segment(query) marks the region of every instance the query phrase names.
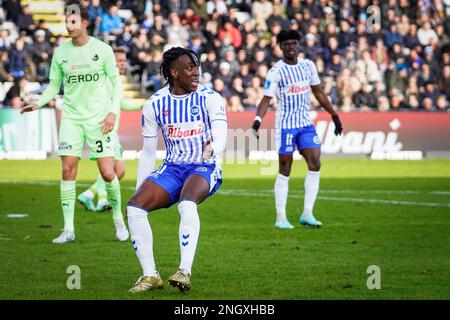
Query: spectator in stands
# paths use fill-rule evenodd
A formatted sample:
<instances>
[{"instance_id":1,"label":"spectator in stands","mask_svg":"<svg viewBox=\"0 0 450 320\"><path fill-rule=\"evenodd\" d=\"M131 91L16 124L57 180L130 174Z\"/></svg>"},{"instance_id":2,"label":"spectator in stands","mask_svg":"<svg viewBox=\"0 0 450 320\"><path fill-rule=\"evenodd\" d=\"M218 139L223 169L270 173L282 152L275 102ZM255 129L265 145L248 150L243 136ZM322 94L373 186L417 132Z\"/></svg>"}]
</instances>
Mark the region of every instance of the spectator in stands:
<instances>
[{"instance_id":1,"label":"spectator in stands","mask_svg":"<svg viewBox=\"0 0 450 320\"><path fill-rule=\"evenodd\" d=\"M418 84L419 88L422 87L424 87L426 83L434 80L432 76L430 67L428 64L424 63L421 67L419 76L418 80Z\"/></svg>"},{"instance_id":2,"label":"spectator in stands","mask_svg":"<svg viewBox=\"0 0 450 320\"><path fill-rule=\"evenodd\" d=\"M3 51L10 50L14 42L15 41L11 38L9 30L4 28L1 28L0 31L0 51Z\"/></svg>"},{"instance_id":3,"label":"spectator in stands","mask_svg":"<svg viewBox=\"0 0 450 320\"><path fill-rule=\"evenodd\" d=\"M20 108L23 102L28 103L31 101L31 93L27 89L28 80L25 78L21 78L15 80L14 84L9 90L6 94L3 104L8 107L15 108Z\"/></svg>"},{"instance_id":4,"label":"spectator in stands","mask_svg":"<svg viewBox=\"0 0 450 320\"><path fill-rule=\"evenodd\" d=\"M245 92L245 97L244 104L245 104L247 108L256 108L259 102L263 98L264 94L262 86L261 87L262 82L260 78L256 76L254 76L251 80L249 85L246 87Z\"/></svg>"},{"instance_id":5,"label":"spectator in stands","mask_svg":"<svg viewBox=\"0 0 450 320\"><path fill-rule=\"evenodd\" d=\"M376 107L376 97L371 93L372 89L372 86L367 83L363 83L360 91L356 92L354 96L353 97L353 102L357 110L363 111L367 111L374 110Z\"/></svg>"},{"instance_id":6,"label":"spectator in stands","mask_svg":"<svg viewBox=\"0 0 450 320\"><path fill-rule=\"evenodd\" d=\"M267 30L267 24L266 22L270 15L272 14L273 10L273 5L270 1L266 0L260 0L258 1L254 1L252 4L252 15L255 22L263 31Z\"/></svg>"},{"instance_id":7,"label":"spectator in stands","mask_svg":"<svg viewBox=\"0 0 450 320\"><path fill-rule=\"evenodd\" d=\"M121 19L118 14L118 6L114 3L109 6L107 11L102 14L99 32L102 36L108 35L112 35L116 36L120 35L123 31L123 24Z\"/></svg>"},{"instance_id":8,"label":"spectator in stands","mask_svg":"<svg viewBox=\"0 0 450 320\"><path fill-rule=\"evenodd\" d=\"M43 30L45 33L45 40L48 42L50 42L52 37L53 37L53 33L48 29L46 21L42 19L39 19L36 30Z\"/></svg>"},{"instance_id":9,"label":"spectator in stands","mask_svg":"<svg viewBox=\"0 0 450 320\"><path fill-rule=\"evenodd\" d=\"M273 4L273 10L271 14L267 19L267 25L270 27L274 25L274 24L279 25L282 29L286 29L289 27L288 22L286 18L283 14L281 4ZM275 35L277 34L276 32Z\"/></svg>"},{"instance_id":10,"label":"spectator in stands","mask_svg":"<svg viewBox=\"0 0 450 320\"><path fill-rule=\"evenodd\" d=\"M288 2L287 11L288 12L286 12L289 19L301 20L302 18L302 7L301 0L293 0Z\"/></svg>"},{"instance_id":11,"label":"spectator in stands","mask_svg":"<svg viewBox=\"0 0 450 320\"><path fill-rule=\"evenodd\" d=\"M153 27L150 31L149 33L150 37L151 37L156 34L160 36L161 38L166 39L168 38L168 33L167 35L166 27L164 23L164 18L160 15L155 15L154 18L154 23Z\"/></svg>"},{"instance_id":12,"label":"spectator in stands","mask_svg":"<svg viewBox=\"0 0 450 320\"><path fill-rule=\"evenodd\" d=\"M322 9L322 18L320 21L319 26L319 30L321 33L325 32L326 29L329 24L336 26L336 21L333 10L331 7L327 6Z\"/></svg>"},{"instance_id":13,"label":"spectator in stands","mask_svg":"<svg viewBox=\"0 0 450 320\"><path fill-rule=\"evenodd\" d=\"M445 65L443 69L443 71L440 77L439 78L439 87L440 91L446 94L449 99L450 99L450 65Z\"/></svg>"},{"instance_id":14,"label":"spectator in stands","mask_svg":"<svg viewBox=\"0 0 450 320\"><path fill-rule=\"evenodd\" d=\"M402 45L403 45L403 37L399 31L398 33L398 28L396 23L394 22L393 22L389 24L389 28L384 34L384 43L389 50L394 44L394 43L398 43Z\"/></svg>"},{"instance_id":15,"label":"spectator in stands","mask_svg":"<svg viewBox=\"0 0 450 320\"><path fill-rule=\"evenodd\" d=\"M349 21L344 19L339 22L340 30L340 31L337 37L339 46L339 48L344 48L348 47L351 43L356 43L356 38L355 34L351 30Z\"/></svg>"},{"instance_id":16,"label":"spectator in stands","mask_svg":"<svg viewBox=\"0 0 450 320\"><path fill-rule=\"evenodd\" d=\"M218 39L223 42L224 37L229 37L234 48L236 49L240 47L242 43L242 37L240 32L238 28L234 27L229 19L226 18L222 20L223 27L218 31Z\"/></svg>"},{"instance_id":17,"label":"spectator in stands","mask_svg":"<svg viewBox=\"0 0 450 320\"><path fill-rule=\"evenodd\" d=\"M9 52L7 51L0 51L0 82L13 82L14 80L14 78L9 71L8 65L9 57Z\"/></svg>"},{"instance_id":18,"label":"spectator in stands","mask_svg":"<svg viewBox=\"0 0 450 320\"><path fill-rule=\"evenodd\" d=\"M425 84L423 92L421 92L420 96L420 100L423 101L423 99L427 98L427 97L431 99L435 105L437 98L440 94L436 87L436 85L434 82L430 81L429 81L425 83Z\"/></svg>"},{"instance_id":19,"label":"spectator in stands","mask_svg":"<svg viewBox=\"0 0 450 320\"><path fill-rule=\"evenodd\" d=\"M338 107L339 99L339 94L337 90L336 84L333 77L324 77L323 80L323 89L324 93L328 96L332 105L336 108Z\"/></svg>"},{"instance_id":20,"label":"spectator in stands","mask_svg":"<svg viewBox=\"0 0 450 320\"><path fill-rule=\"evenodd\" d=\"M334 52L332 56L332 59L330 63L327 67L327 69L326 74L333 77L338 75L341 71L342 65L341 61L341 57L338 52Z\"/></svg>"},{"instance_id":21,"label":"spectator in stands","mask_svg":"<svg viewBox=\"0 0 450 320\"><path fill-rule=\"evenodd\" d=\"M408 34L405 36L404 37L404 44L407 48L411 49L415 47L419 44L417 36L417 32L418 28L416 24L411 24L409 30Z\"/></svg>"},{"instance_id":22,"label":"spectator in stands","mask_svg":"<svg viewBox=\"0 0 450 320\"><path fill-rule=\"evenodd\" d=\"M389 111L390 107L389 103L389 99L385 96L379 96L377 99L377 106L379 111L384 112Z\"/></svg>"},{"instance_id":23,"label":"spectator in stands","mask_svg":"<svg viewBox=\"0 0 450 320\"><path fill-rule=\"evenodd\" d=\"M116 39L116 43L117 47L122 47L127 49L127 51L129 51L132 45L133 41L133 35L131 29L131 24L129 23L125 23L123 33L119 35Z\"/></svg>"},{"instance_id":24,"label":"spectator in stands","mask_svg":"<svg viewBox=\"0 0 450 320\"><path fill-rule=\"evenodd\" d=\"M321 56L323 51L319 44L317 43L317 39L315 35L311 33L308 33L305 37L305 44L306 45L302 46L302 50L304 53L306 58L314 61L318 56Z\"/></svg>"},{"instance_id":25,"label":"spectator in stands","mask_svg":"<svg viewBox=\"0 0 450 320\"><path fill-rule=\"evenodd\" d=\"M199 15L203 22L207 20L208 18L208 12L207 5L205 0L191 0L190 2L190 6L194 12L198 15ZM220 9L223 10L223 9L224 8Z\"/></svg>"},{"instance_id":26,"label":"spectator in stands","mask_svg":"<svg viewBox=\"0 0 450 320\"><path fill-rule=\"evenodd\" d=\"M188 48L192 50L198 55L199 55L202 53L203 49L203 43L201 35L194 35L196 36L190 37L189 45Z\"/></svg>"},{"instance_id":27,"label":"spectator in stands","mask_svg":"<svg viewBox=\"0 0 450 320\"><path fill-rule=\"evenodd\" d=\"M213 89L225 98L227 102L231 97L232 95L230 88L225 85L224 81L220 78L215 78L213 82Z\"/></svg>"},{"instance_id":28,"label":"spectator in stands","mask_svg":"<svg viewBox=\"0 0 450 320\"><path fill-rule=\"evenodd\" d=\"M410 77L409 77L407 86L405 90L405 96L406 100L409 100L410 96L415 96L418 101L420 95L419 88L417 84L417 78L416 76L412 76Z\"/></svg>"},{"instance_id":29,"label":"spectator in stands","mask_svg":"<svg viewBox=\"0 0 450 320\"><path fill-rule=\"evenodd\" d=\"M103 9L100 3L100 0L91 0L91 1L87 8L90 24L89 28L90 34L94 34L93 32L95 28L100 26L102 19L103 13Z\"/></svg>"},{"instance_id":30,"label":"spectator in stands","mask_svg":"<svg viewBox=\"0 0 450 320\"><path fill-rule=\"evenodd\" d=\"M154 14L151 12L147 14L141 23L141 28L147 30L147 31L151 29L152 29L154 22Z\"/></svg>"},{"instance_id":31,"label":"spectator in stands","mask_svg":"<svg viewBox=\"0 0 450 320\"><path fill-rule=\"evenodd\" d=\"M187 8L184 12L184 13L181 17L181 24L186 25L190 27L192 27L192 24L195 22L199 24L202 22L201 17L191 8Z\"/></svg>"},{"instance_id":32,"label":"spectator in stands","mask_svg":"<svg viewBox=\"0 0 450 320\"><path fill-rule=\"evenodd\" d=\"M181 24L179 16L176 12L172 12L169 16L169 24L166 29L168 36L169 39L172 39L172 42L181 44L181 46L186 47L188 46L189 40L189 34L186 27L182 25Z\"/></svg>"},{"instance_id":33,"label":"spectator in stands","mask_svg":"<svg viewBox=\"0 0 450 320\"><path fill-rule=\"evenodd\" d=\"M52 50L52 47L50 43L46 40L45 35L45 31L40 29L34 33L34 42L29 51L30 51L33 60L36 64L40 62L41 61L50 61L51 54Z\"/></svg>"},{"instance_id":34,"label":"spectator in stands","mask_svg":"<svg viewBox=\"0 0 450 320\"><path fill-rule=\"evenodd\" d=\"M426 111L436 111L436 108L433 100L429 97L425 97L422 101L421 104L421 108Z\"/></svg>"},{"instance_id":35,"label":"spectator in stands","mask_svg":"<svg viewBox=\"0 0 450 320\"><path fill-rule=\"evenodd\" d=\"M393 88L390 93L389 97L390 101L390 110L393 111L400 111L405 107L404 102L404 97L400 90Z\"/></svg>"},{"instance_id":36,"label":"spectator in stands","mask_svg":"<svg viewBox=\"0 0 450 320\"><path fill-rule=\"evenodd\" d=\"M356 15L354 10L351 4L351 1L349 0L343 0L337 14L338 18L340 21L345 20L349 21L350 24L354 24L355 22L355 17Z\"/></svg>"},{"instance_id":37,"label":"spectator in stands","mask_svg":"<svg viewBox=\"0 0 450 320\"><path fill-rule=\"evenodd\" d=\"M145 67L151 60L150 53L151 51L150 44L147 39L147 34L145 29L141 29L138 34L137 38L135 38L131 47L130 54L129 53L130 63L132 66L136 66L142 71Z\"/></svg>"},{"instance_id":38,"label":"spectator in stands","mask_svg":"<svg viewBox=\"0 0 450 320\"><path fill-rule=\"evenodd\" d=\"M21 39L17 39L15 45L9 52L9 60L8 71L9 69L11 74L15 79L19 79L24 77L25 73L26 63L26 58L27 54L24 48L24 41Z\"/></svg>"},{"instance_id":39,"label":"spectator in stands","mask_svg":"<svg viewBox=\"0 0 450 320\"><path fill-rule=\"evenodd\" d=\"M159 67L163 59L163 55L162 51L159 50L155 50L150 53L150 57L151 59L147 65L146 67L147 71L147 75L148 79L147 79L150 83L152 87L152 91L155 92L161 88L163 84L163 80L161 75L160 72Z\"/></svg>"},{"instance_id":40,"label":"spectator in stands","mask_svg":"<svg viewBox=\"0 0 450 320\"><path fill-rule=\"evenodd\" d=\"M438 37L438 42L441 47L442 47L446 46L450 44L450 37L448 33L445 28L444 23L439 23L435 26L435 30Z\"/></svg>"},{"instance_id":41,"label":"spectator in stands","mask_svg":"<svg viewBox=\"0 0 450 320\"><path fill-rule=\"evenodd\" d=\"M380 70L382 71L386 70L389 59L388 51L383 42L380 38L379 40L376 41L375 47L372 48L371 54L372 60L376 62L378 65Z\"/></svg>"},{"instance_id":42,"label":"spectator in stands","mask_svg":"<svg viewBox=\"0 0 450 320\"><path fill-rule=\"evenodd\" d=\"M436 43L440 40L439 39L436 33L431 27L431 23L427 20L423 25L423 26L418 29L417 33L417 37L419 44L423 46L427 46L433 43L433 42Z\"/></svg>"},{"instance_id":43,"label":"spectator in stands","mask_svg":"<svg viewBox=\"0 0 450 320\"><path fill-rule=\"evenodd\" d=\"M22 11L21 2L20 0L4 0L3 2L3 6L6 12L6 17L8 21L11 21L17 24L19 16Z\"/></svg>"},{"instance_id":44,"label":"spectator in stands","mask_svg":"<svg viewBox=\"0 0 450 320\"><path fill-rule=\"evenodd\" d=\"M211 76L215 77L219 66L217 55L215 50L212 49L207 52L205 61L201 63L202 72L206 72L210 74Z\"/></svg>"},{"instance_id":45,"label":"spectator in stands","mask_svg":"<svg viewBox=\"0 0 450 320\"><path fill-rule=\"evenodd\" d=\"M216 76L217 78L221 79L224 83L225 86L229 88L230 87L233 76L233 75L231 72L231 67L229 63L224 61L219 64L219 70Z\"/></svg>"},{"instance_id":46,"label":"spectator in stands","mask_svg":"<svg viewBox=\"0 0 450 320\"><path fill-rule=\"evenodd\" d=\"M362 52L361 57L357 62L357 68L361 71L365 78L367 78L368 82L372 84L373 83L382 79L381 73L376 62L372 59L370 52L366 50Z\"/></svg>"},{"instance_id":47,"label":"spectator in stands","mask_svg":"<svg viewBox=\"0 0 450 320\"><path fill-rule=\"evenodd\" d=\"M341 100L340 105L342 111L345 112L350 112L354 110L355 108L352 102L352 100L350 96L346 95L344 95Z\"/></svg>"},{"instance_id":48,"label":"spectator in stands","mask_svg":"<svg viewBox=\"0 0 450 320\"><path fill-rule=\"evenodd\" d=\"M232 81L231 87L232 95L237 96L239 97L242 102L245 96L245 91L243 79L238 76L237 76L233 78Z\"/></svg>"},{"instance_id":49,"label":"spectator in stands","mask_svg":"<svg viewBox=\"0 0 450 320\"><path fill-rule=\"evenodd\" d=\"M28 35L32 35L33 33L36 29L36 24L31 14L30 7L26 5L22 7L22 12L18 17L17 24L20 31L25 31Z\"/></svg>"},{"instance_id":50,"label":"spectator in stands","mask_svg":"<svg viewBox=\"0 0 450 320\"><path fill-rule=\"evenodd\" d=\"M450 112L449 104L448 100L444 94L442 94L437 97L436 102L437 111L446 112Z\"/></svg>"},{"instance_id":51,"label":"spectator in stands","mask_svg":"<svg viewBox=\"0 0 450 320\"><path fill-rule=\"evenodd\" d=\"M221 0L208 0L206 6L207 12L210 16L211 15L215 12L216 12L220 15L224 15L223 16L227 15L228 9L226 4L225 1Z\"/></svg>"},{"instance_id":52,"label":"spectator in stands","mask_svg":"<svg viewBox=\"0 0 450 320\"><path fill-rule=\"evenodd\" d=\"M30 47L29 51L34 64L36 67L36 81L41 82L48 82L50 69L50 64L52 53L52 47L50 43L46 39L44 30L39 29L35 33L34 42L33 46Z\"/></svg>"}]
</instances>

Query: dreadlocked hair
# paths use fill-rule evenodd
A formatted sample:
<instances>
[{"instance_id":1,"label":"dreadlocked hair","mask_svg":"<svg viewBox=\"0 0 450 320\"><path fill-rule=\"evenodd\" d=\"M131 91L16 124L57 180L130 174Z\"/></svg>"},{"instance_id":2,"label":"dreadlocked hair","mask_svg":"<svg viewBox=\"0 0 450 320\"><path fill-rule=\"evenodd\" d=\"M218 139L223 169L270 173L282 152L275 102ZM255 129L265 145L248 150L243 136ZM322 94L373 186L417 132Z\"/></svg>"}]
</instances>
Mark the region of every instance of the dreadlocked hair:
<instances>
[{"instance_id":1,"label":"dreadlocked hair","mask_svg":"<svg viewBox=\"0 0 450 320\"><path fill-rule=\"evenodd\" d=\"M163 60L160 66L160 72L163 77L166 81L164 85L165 87L168 83L171 90L173 87L173 79L170 73L170 68L172 67L172 63L180 57L184 55L188 55L194 64L197 66L199 65L199 58L197 54L193 50L185 48L179 47L174 47L166 51L163 55Z\"/></svg>"}]
</instances>

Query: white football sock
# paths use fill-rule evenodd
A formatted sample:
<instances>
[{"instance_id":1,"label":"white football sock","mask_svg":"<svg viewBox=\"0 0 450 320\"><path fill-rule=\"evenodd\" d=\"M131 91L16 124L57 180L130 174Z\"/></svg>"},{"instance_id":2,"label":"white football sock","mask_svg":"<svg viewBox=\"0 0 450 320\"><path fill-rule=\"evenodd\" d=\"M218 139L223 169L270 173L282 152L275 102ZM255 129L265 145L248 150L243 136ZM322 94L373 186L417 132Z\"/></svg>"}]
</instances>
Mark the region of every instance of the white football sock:
<instances>
[{"instance_id":1,"label":"white football sock","mask_svg":"<svg viewBox=\"0 0 450 320\"><path fill-rule=\"evenodd\" d=\"M281 174L278 174L275 183L274 188L275 200L276 212L277 216L276 221L282 221L287 220L286 213L286 206L288 194L289 184L289 176L285 176Z\"/></svg>"},{"instance_id":2,"label":"white football sock","mask_svg":"<svg viewBox=\"0 0 450 320\"><path fill-rule=\"evenodd\" d=\"M151 228L147 216L147 212L139 208L131 206L127 206L127 213L129 229L131 234L131 239L139 261L143 270L143 276L151 276L155 277L157 274L153 251L153 237Z\"/></svg>"},{"instance_id":3,"label":"white football sock","mask_svg":"<svg viewBox=\"0 0 450 320\"><path fill-rule=\"evenodd\" d=\"M314 204L318 194L320 177L320 171L308 171L307 175L306 176L304 185L305 189L304 205L304 209L303 214L306 215L312 215L313 211Z\"/></svg>"},{"instance_id":4,"label":"white football sock","mask_svg":"<svg viewBox=\"0 0 450 320\"><path fill-rule=\"evenodd\" d=\"M197 204L191 201L186 200L182 201L178 204L178 208L180 215L179 235L180 247L180 255L181 253L180 268L185 270L189 273L191 273L192 266L194 258L199 235L200 227L200 221L199 216L197 210Z\"/></svg>"}]
</instances>

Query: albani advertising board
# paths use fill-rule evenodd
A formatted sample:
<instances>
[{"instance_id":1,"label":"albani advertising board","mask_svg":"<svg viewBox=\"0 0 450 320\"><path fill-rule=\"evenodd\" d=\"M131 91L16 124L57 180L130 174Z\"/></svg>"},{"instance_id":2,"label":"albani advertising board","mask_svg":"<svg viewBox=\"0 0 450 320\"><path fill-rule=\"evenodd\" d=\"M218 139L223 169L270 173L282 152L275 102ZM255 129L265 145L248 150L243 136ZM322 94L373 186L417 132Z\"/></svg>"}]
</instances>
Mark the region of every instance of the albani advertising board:
<instances>
[{"instance_id":1,"label":"albani advertising board","mask_svg":"<svg viewBox=\"0 0 450 320\"><path fill-rule=\"evenodd\" d=\"M439 155L450 156L450 113L402 112L366 112L340 113L344 129L343 135L336 137L333 132L334 126L329 115L324 112L312 112L311 114L320 140L322 144L322 153L328 155L369 155L404 152L420 152L430 156ZM20 116L19 110L9 109L1 109L0 114L0 158L14 158L21 155L21 152L35 153L41 151L45 154L55 155L57 150L57 123L61 112L51 109L42 109L36 112ZM262 153L269 153L276 158L275 132L273 128L275 120L275 112L268 112L261 127L259 141L253 136L250 128L256 112L237 112L228 114L228 131L227 148L224 157L250 157ZM141 127L141 111L122 111L119 129L120 139L124 150L129 150L136 155L142 146ZM158 150L164 150L163 140L159 139Z\"/></svg>"},{"instance_id":2,"label":"albani advertising board","mask_svg":"<svg viewBox=\"0 0 450 320\"><path fill-rule=\"evenodd\" d=\"M402 112L360 112L340 113L344 129L343 135L336 137L333 132L334 126L329 115L325 112L312 112L311 114L320 140L322 144L322 153L332 155L370 155L375 152L419 151L432 154L445 153L450 157L450 113ZM228 113L228 132L227 153L242 153L247 156L253 151L275 151L274 132L275 112L268 112L262 123L259 142L254 138L250 129L256 112L238 112L236 113ZM124 150L140 150L142 143L142 139L140 135L141 127L141 111L136 111L122 112L119 130L122 145ZM158 150L164 150L162 139L159 140Z\"/></svg>"}]
</instances>

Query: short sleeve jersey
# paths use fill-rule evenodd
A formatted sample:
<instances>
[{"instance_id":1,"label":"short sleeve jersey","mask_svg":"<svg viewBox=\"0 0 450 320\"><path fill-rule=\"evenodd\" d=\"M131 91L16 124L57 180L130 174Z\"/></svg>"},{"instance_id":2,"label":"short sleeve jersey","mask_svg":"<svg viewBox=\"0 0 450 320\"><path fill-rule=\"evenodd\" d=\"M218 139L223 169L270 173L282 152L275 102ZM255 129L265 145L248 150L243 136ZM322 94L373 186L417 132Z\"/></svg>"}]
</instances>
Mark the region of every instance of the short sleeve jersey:
<instances>
[{"instance_id":1,"label":"short sleeve jersey","mask_svg":"<svg viewBox=\"0 0 450 320\"><path fill-rule=\"evenodd\" d=\"M307 59L299 59L296 65L287 64L282 60L278 61L268 72L264 86L264 95L270 97L276 96L278 102L276 116L275 128L286 129L292 129L305 127L312 124L309 113L310 107L310 86L320 85L320 80L317 70L313 62Z\"/></svg>"},{"instance_id":2,"label":"short sleeve jersey","mask_svg":"<svg viewBox=\"0 0 450 320\"><path fill-rule=\"evenodd\" d=\"M183 96L176 96L170 93L169 88L165 87L156 92L153 96L144 103L142 114L142 135L145 137L156 137L160 128L163 136L166 149L166 162L183 163L202 163L201 159L205 143L208 137L214 138L211 133L211 123L215 121L227 121L226 111L223 98L216 92L199 84L198 90ZM210 161L217 163L219 155L215 155Z\"/></svg>"}]
</instances>

